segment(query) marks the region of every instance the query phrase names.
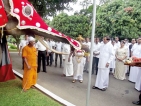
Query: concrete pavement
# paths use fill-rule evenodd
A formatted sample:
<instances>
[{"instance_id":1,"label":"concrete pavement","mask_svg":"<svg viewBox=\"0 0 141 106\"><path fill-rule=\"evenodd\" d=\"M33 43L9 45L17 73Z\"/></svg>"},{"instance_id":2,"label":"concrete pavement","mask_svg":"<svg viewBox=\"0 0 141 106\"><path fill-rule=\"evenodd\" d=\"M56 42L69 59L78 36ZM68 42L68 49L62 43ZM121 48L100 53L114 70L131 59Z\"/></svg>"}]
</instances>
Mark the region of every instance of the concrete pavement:
<instances>
[{"instance_id":1,"label":"concrete pavement","mask_svg":"<svg viewBox=\"0 0 141 106\"><path fill-rule=\"evenodd\" d=\"M47 73L40 72L38 75L38 79L37 83L39 84L50 91L64 99L76 105L77 106L85 106L86 104L87 82L88 84L88 74L86 73L84 73L84 79L83 83L75 82L77 83L72 83L72 77L62 77L63 68L55 67L54 68L54 64L50 67L51 66L47 66ZM118 80L113 77L113 75L110 75L109 89L108 87L107 91L103 91L91 89L90 102L90 106L134 106L132 103L133 100L138 100L138 98L139 92L134 89L134 83L129 82L128 80L122 81ZM23 73L22 66L22 62L21 57L19 57L17 53L10 53L11 57L13 66L13 69L17 71L22 74ZM92 75L92 86L94 85L96 77L95 75Z\"/></svg>"}]
</instances>

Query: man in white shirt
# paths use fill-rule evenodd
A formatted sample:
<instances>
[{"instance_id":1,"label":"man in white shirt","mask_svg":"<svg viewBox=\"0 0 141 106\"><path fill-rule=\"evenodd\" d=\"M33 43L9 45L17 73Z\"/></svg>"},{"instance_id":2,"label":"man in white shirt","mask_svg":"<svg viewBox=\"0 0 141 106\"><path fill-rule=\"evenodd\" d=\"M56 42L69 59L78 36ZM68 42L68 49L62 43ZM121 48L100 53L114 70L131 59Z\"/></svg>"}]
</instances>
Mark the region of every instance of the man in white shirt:
<instances>
[{"instance_id":1,"label":"man in white shirt","mask_svg":"<svg viewBox=\"0 0 141 106\"><path fill-rule=\"evenodd\" d=\"M19 45L19 56L20 56L23 48L27 45L28 45L28 35L23 36L26 38L23 40L22 39ZM22 57L22 69L24 69L24 61Z\"/></svg>"},{"instance_id":2,"label":"man in white shirt","mask_svg":"<svg viewBox=\"0 0 141 106\"><path fill-rule=\"evenodd\" d=\"M110 70L112 74L114 74L115 68L115 61L116 57L114 56L114 59L111 61L110 66ZM115 41L113 40L112 39L111 43L114 49L114 54L116 53L117 47L115 44Z\"/></svg>"},{"instance_id":3,"label":"man in white shirt","mask_svg":"<svg viewBox=\"0 0 141 106\"><path fill-rule=\"evenodd\" d=\"M101 45L100 50L99 60L98 67L98 72L96 80L95 86L91 87L94 89L102 89L100 90L104 91L108 88L109 82L109 70L110 72L109 68L110 62L114 59L114 55L115 56L113 47L111 43L109 43L110 38L108 36L103 38L103 43L105 44Z\"/></svg>"},{"instance_id":4,"label":"man in white shirt","mask_svg":"<svg viewBox=\"0 0 141 106\"><path fill-rule=\"evenodd\" d=\"M52 41L53 50L55 47L55 42L52 38L51 43ZM54 62L54 52L52 52L52 62Z\"/></svg>"},{"instance_id":5,"label":"man in white shirt","mask_svg":"<svg viewBox=\"0 0 141 106\"><path fill-rule=\"evenodd\" d=\"M120 47L119 37L115 37L115 44L114 44L118 50L119 46Z\"/></svg>"},{"instance_id":6,"label":"man in white shirt","mask_svg":"<svg viewBox=\"0 0 141 106\"><path fill-rule=\"evenodd\" d=\"M62 66L62 54L60 54L55 53L55 67L57 67L57 62L58 56L59 54L60 61L60 69ZM56 42L55 47L56 51L61 52L62 50L62 42L58 41L60 42Z\"/></svg>"},{"instance_id":7,"label":"man in white shirt","mask_svg":"<svg viewBox=\"0 0 141 106\"><path fill-rule=\"evenodd\" d=\"M88 73L89 60L90 54L87 58L86 56L86 61L84 69L85 70L83 71ZM86 43L85 41L84 45L88 46L89 50L91 47L91 41L90 43L89 38L86 38Z\"/></svg>"},{"instance_id":8,"label":"man in white shirt","mask_svg":"<svg viewBox=\"0 0 141 106\"><path fill-rule=\"evenodd\" d=\"M130 44L128 39L124 39L125 43L125 47L126 47L128 51L127 56L128 59L130 55L129 49L129 46ZM126 66L126 70L125 68L126 72L127 76L129 72L129 66Z\"/></svg>"},{"instance_id":9,"label":"man in white shirt","mask_svg":"<svg viewBox=\"0 0 141 106\"><path fill-rule=\"evenodd\" d=\"M138 75L139 67L134 66L133 68L132 66L130 70L129 81L134 82L136 82L137 76ZM131 50L131 56L140 57L141 49L141 44L139 43L136 44L135 43Z\"/></svg>"},{"instance_id":10,"label":"man in white shirt","mask_svg":"<svg viewBox=\"0 0 141 106\"><path fill-rule=\"evenodd\" d=\"M132 39L131 44L129 46L129 57L131 57L131 50L134 45L135 43L136 45L136 39ZM129 72L127 74L129 77L131 66L129 66Z\"/></svg>"},{"instance_id":11,"label":"man in white shirt","mask_svg":"<svg viewBox=\"0 0 141 106\"><path fill-rule=\"evenodd\" d=\"M73 76L73 69L72 56L70 56L70 61L68 61L69 55L71 51L70 49L71 49L70 45L68 44L63 44L63 51L64 53L68 53L68 55L63 55L63 59L64 63L63 62L64 66L63 64L64 67L63 72L63 76Z\"/></svg>"},{"instance_id":12,"label":"man in white shirt","mask_svg":"<svg viewBox=\"0 0 141 106\"><path fill-rule=\"evenodd\" d=\"M93 53L93 59L92 70L92 74L94 74L94 66L96 70L96 73L95 73L97 76L98 69L98 65L99 59L100 49L101 43L99 43L99 38L97 36L94 40L94 44Z\"/></svg>"},{"instance_id":13,"label":"man in white shirt","mask_svg":"<svg viewBox=\"0 0 141 106\"><path fill-rule=\"evenodd\" d=\"M47 73L46 68L46 62L47 50L45 46L40 42L39 41L36 43L36 47L38 50L38 64L37 73L41 72L40 71L41 65L41 59L42 61L43 72ZM44 38L45 37L41 37L44 42L47 43L47 42L43 40Z\"/></svg>"},{"instance_id":14,"label":"man in white shirt","mask_svg":"<svg viewBox=\"0 0 141 106\"><path fill-rule=\"evenodd\" d=\"M50 65L48 66L52 66L53 56L53 52L52 51L48 49L48 50L47 54L48 52L47 60L47 66ZM54 47L53 42L49 39L46 40L46 41L50 49L54 49Z\"/></svg>"}]
</instances>

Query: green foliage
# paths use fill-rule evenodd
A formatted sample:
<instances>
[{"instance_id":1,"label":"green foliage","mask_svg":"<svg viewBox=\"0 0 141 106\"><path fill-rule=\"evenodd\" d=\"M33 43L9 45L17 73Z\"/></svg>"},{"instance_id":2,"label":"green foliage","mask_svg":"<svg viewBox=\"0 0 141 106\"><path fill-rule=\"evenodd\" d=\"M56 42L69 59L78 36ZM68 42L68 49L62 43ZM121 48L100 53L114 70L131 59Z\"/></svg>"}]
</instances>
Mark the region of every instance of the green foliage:
<instances>
[{"instance_id":1,"label":"green foliage","mask_svg":"<svg viewBox=\"0 0 141 106\"><path fill-rule=\"evenodd\" d=\"M51 23L51 26L56 29L65 34L70 36L74 38L81 34L84 38L85 37L90 36L88 29L89 31L89 21L87 17L88 16L80 15L76 15L68 16L67 14L63 13L60 14L53 19Z\"/></svg>"},{"instance_id":2,"label":"green foliage","mask_svg":"<svg viewBox=\"0 0 141 106\"><path fill-rule=\"evenodd\" d=\"M108 35L112 37L117 36L121 38L122 39L126 38L130 39L132 38L136 38L141 35L141 8L141 2L138 0L133 0L135 1L129 0L106 0L103 5L97 6L96 25L96 35L100 37L102 37ZM92 20L93 4L86 9L83 9L79 12L73 13L75 14L71 16L67 16L69 15L63 13L58 15L59 16L55 17L51 23L52 26L58 30L66 34L66 35L70 35L71 37L75 37L81 34L85 37L91 35L92 25Z\"/></svg>"},{"instance_id":3,"label":"green foliage","mask_svg":"<svg viewBox=\"0 0 141 106\"><path fill-rule=\"evenodd\" d=\"M17 47L13 45L10 45L10 49L17 49Z\"/></svg>"},{"instance_id":4,"label":"green foliage","mask_svg":"<svg viewBox=\"0 0 141 106\"><path fill-rule=\"evenodd\" d=\"M61 11L65 9L69 10L73 10L72 9L69 5L70 2L74 2L77 0L29 0L33 5L34 7L37 11L42 17L47 18L47 16L55 16L57 12L57 11Z\"/></svg>"},{"instance_id":5,"label":"green foliage","mask_svg":"<svg viewBox=\"0 0 141 106\"><path fill-rule=\"evenodd\" d=\"M44 22L50 26L51 22L51 21L47 19L43 20L46 21Z\"/></svg>"},{"instance_id":6,"label":"green foliage","mask_svg":"<svg viewBox=\"0 0 141 106\"><path fill-rule=\"evenodd\" d=\"M7 38L7 41L11 43L15 43L16 41L16 39L11 35L10 34Z\"/></svg>"},{"instance_id":7,"label":"green foliage","mask_svg":"<svg viewBox=\"0 0 141 106\"><path fill-rule=\"evenodd\" d=\"M137 0L134 1L130 0L126 1L126 2L122 0L115 0L112 2L106 3L98 8L97 7L97 12L96 29L96 34L101 37L107 35L114 36L118 36L122 39L125 38L129 38L129 39L133 38L137 38L141 33L141 14L141 9L140 11L141 3Z\"/></svg>"}]
</instances>

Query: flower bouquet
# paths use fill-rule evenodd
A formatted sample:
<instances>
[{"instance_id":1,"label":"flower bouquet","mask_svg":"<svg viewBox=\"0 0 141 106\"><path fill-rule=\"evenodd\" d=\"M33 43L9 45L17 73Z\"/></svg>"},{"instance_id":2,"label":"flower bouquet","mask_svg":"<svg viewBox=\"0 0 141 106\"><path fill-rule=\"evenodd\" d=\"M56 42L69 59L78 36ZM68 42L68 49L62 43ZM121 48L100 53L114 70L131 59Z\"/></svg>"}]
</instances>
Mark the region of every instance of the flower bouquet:
<instances>
[{"instance_id":1,"label":"flower bouquet","mask_svg":"<svg viewBox=\"0 0 141 106\"><path fill-rule=\"evenodd\" d=\"M124 65L134 66L141 67L141 58L139 58L134 56L125 60L124 61Z\"/></svg>"}]
</instances>

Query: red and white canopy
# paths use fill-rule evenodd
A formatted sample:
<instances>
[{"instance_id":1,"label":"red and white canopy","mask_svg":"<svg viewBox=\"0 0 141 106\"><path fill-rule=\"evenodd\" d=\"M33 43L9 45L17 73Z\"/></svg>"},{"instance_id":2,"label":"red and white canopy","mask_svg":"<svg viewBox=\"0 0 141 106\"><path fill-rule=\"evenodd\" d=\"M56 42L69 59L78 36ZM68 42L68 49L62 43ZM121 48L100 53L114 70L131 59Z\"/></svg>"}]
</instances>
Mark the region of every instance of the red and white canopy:
<instances>
[{"instance_id":1,"label":"red and white canopy","mask_svg":"<svg viewBox=\"0 0 141 106\"><path fill-rule=\"evenodd\" d=\"M0 0L0 27L4 27L8 21L7 18L6 11L5 13L4 6L2 0Z\"/></svg>"},{"instance_id":2,"label":"red and white canopy","mask_svg":"<svg viewBox=\"0 0 141 106\"><path fill-rule=\"evenodd\" d=\"M29 0L9 0L10 6L11 6L11 10L10 14L18 19L19 22L17 26L18 29L35 29L42 32L49 34L52 36L55 36L67 39L70 44L76 49L81 49L81 44L77 41L73 39L68 36L67 36L60 32L48 26L39 15L30 2L27 1Z\"/></svg>"}]
</instances>

